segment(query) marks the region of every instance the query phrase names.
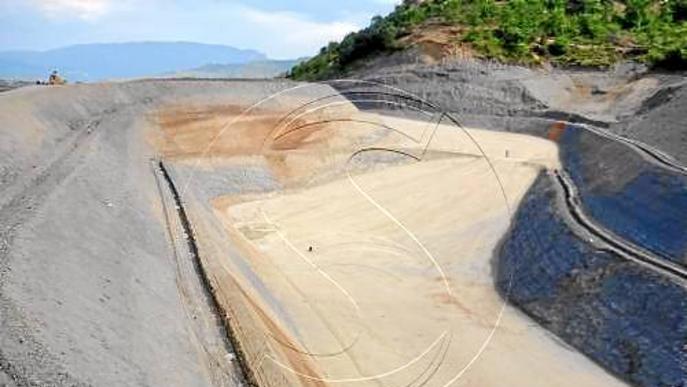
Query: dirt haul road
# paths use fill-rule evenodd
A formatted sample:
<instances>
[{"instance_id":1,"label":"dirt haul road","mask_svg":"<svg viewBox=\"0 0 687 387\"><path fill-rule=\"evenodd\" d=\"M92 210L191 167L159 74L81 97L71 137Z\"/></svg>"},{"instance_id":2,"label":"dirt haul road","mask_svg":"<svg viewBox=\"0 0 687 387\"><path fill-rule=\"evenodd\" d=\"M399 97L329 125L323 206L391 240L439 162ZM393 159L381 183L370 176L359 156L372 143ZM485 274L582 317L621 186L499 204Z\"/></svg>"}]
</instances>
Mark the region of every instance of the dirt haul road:
<instances>
[{"instance_id":1,"label":"dirt haul road","mask_svg":"<svg viewBox=\"0 0 687 387\"><path fill-rule=\"evenodd\" d=\"M266 386L398 386L499 385L529 386L618 385L619 381L503 303L493 286L491 255L507 229L518 203L541 170L559 166L554 143L528 136L463 129L433 111L420 121L361 112L326 85L299 85L283 82L230 82L144 81L131 83L20 89L0 96L0 383L15 385L238 385L247 381ZM161 160L168 176L160 172Z\"/></svg>"}]
</instances>

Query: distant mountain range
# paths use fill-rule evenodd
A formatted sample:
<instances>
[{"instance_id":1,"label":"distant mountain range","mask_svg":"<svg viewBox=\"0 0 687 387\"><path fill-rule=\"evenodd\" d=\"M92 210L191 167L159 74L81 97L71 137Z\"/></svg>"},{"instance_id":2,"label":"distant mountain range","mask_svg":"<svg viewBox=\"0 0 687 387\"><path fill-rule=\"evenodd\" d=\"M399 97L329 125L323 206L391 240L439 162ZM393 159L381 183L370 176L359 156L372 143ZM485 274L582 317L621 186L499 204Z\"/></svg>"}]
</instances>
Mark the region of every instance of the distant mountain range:
<instances>
[{"instance_id":1,"label":"distant mountain range","mask_svg":"<svg viewBox=\"0 0 687 387\"><path fill-rule=\"evenodd\" d=\"M293 60L261 60L240 64L208 64L195 68L170 74L163 74L163 76L169 76L177 78L247 78L251 79L264 78L273 78L284 74L294 66L299 63L305 60L305 58Z\"/></svg>"},{"instance_id":2,"label":"distant mountain range","mask_svg":"<svg viewBox=\"0 0 687 387\"><path fill-rule=\"evenodd\" d=\"M76 45L47 51L10 51L0 52L0 78L13 79L45 79L51 71L56 69L71 82L82 81L92 81L156 76L162 74L173 74L211 64L220 64L238 68L242 65L254 62L261 63L261 68L286 66L288 61L278 61L273 64L265 55L257 51L239 49L228 46L181 42L137 42L131 43L97 44Z\"/></svg>"}]
</instances>

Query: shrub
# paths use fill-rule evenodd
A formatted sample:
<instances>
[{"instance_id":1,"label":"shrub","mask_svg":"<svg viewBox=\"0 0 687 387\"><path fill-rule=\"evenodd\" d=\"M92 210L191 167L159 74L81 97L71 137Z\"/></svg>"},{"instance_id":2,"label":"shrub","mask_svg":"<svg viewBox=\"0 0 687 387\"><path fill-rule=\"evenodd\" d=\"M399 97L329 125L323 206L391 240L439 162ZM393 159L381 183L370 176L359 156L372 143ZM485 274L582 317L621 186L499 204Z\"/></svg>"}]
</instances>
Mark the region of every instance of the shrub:
<instances>
[{"instance_id":1,"label":"shrub","mask_svg":"<svg viewBox=\"0 0 687 387\"><path fill-rule=\"evenodd\" d=\"M342 75L354 62L376 55L400 49L399 38L431 19L462 26L465 32L455 41L467 43L479 54L492 59L515 62L532 62L542 55L554 63L593 66L607 66L621 59L634 59L651 65L682 69L687 68L687 0L513 0L507 1L485 0L429 0L417 5L399 5L389 16L373 18L369 27L348 35L339 44L333 43L323 48L317 56L295 67L289 75L296 79L318 79Z\"/></svg>"}]
</instances>

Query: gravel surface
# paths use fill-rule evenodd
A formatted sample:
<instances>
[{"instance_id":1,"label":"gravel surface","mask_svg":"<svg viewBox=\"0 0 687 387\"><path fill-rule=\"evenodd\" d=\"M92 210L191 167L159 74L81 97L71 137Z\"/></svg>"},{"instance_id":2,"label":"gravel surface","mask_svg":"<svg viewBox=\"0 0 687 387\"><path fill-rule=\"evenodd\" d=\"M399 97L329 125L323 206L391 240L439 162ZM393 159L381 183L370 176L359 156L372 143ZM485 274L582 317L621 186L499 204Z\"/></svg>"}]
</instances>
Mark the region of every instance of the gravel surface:
<instances>
[{"instance_id":1,"label":"gravel surface","mask_svg":"<svg viewBox=\"0 0 687 387\"><path fill-rule=\"evenodd\" d=\"M199 103L235 103L256 100L293 84L281 82L183 82L147 81L126 83L21 88L0 95L0 226L0 385L122 385L237 386L242 382L226 335L208 304L189 256L167 187L160 183L150 160L159 157L149 136L156 117L149 114L161 105Z\"/></svg>"}]
</instances>

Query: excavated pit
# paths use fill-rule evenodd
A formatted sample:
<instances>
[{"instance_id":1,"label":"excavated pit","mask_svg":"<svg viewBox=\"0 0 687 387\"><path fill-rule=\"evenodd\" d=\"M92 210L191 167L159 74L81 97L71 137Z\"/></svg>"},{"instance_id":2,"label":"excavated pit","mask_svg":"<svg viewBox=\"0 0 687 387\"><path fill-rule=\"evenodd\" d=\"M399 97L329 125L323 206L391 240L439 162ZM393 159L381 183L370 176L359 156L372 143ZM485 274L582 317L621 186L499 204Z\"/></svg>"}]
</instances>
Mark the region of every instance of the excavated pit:
<instances>
[{"instance_id":1,"label":"excavated pit","mask_svg":"<svg viewBox=\"0 0 687 387\"><path fill-rule=\"evenodd\" d=\"M508 380L511 386L622 385L621 381L602 369L594 352L571 349L526 315L506 305L507 298L541 323L539 313L521 305L522 283L515 282L532 274L512 269L508 256L518 256L506 241L521 230L522 219L535 215L518 211L520 203L541 190L541 173L561 169L557 143L545 138L550 122L539 114L524 131L541 137L464 127L437 107L385 86L365 84L365 92L349 94L352 85L299 84L282 81L143 81L126 83L19 89L0 95L0 220L0 382L12 385L218 385L303 386L496 385ZM570 342L560 326L542 325ZM509 255L491 261L500 246L506 246ZM493 276L492 262L504 267ZM386 114L378 114L384 105L394 105Z\"/></svg>"}]
</instances>

